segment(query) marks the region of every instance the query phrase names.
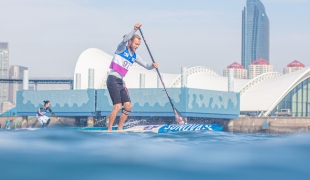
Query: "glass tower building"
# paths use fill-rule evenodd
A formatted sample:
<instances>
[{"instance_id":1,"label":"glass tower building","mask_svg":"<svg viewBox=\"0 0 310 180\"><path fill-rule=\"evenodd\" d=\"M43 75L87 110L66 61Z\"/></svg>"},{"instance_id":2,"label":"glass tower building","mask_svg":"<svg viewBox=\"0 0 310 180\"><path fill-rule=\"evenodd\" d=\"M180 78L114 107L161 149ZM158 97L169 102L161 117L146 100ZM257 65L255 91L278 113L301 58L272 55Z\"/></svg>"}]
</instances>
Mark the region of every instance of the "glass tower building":
<instances>
[{"instance_id":1,"label":"glass tower building","mask_svg":"<svg viewBox=\"0 0 310 180\"><path fill-rule=\"evenodd\" d=\"M8 79L9 65L9 48L8 43L2 42L0 42L0 78L3 79ZM1 103L8 100L8 84L6 83L0 83L0 106L1 108Z\"/></svg>"},{"instance_id":2,"label":"glass tower building","mask_svg":"<svg viewBox=\"0 0 310 180\"><path fill-rule=\"evenodd\" d=\"M263 58L269 62L269 20L267 15L265 11L265 7L260 0L247 0L247 4L242 13L242 65L248 70L250 64L254 61L259 58Z\"/></svg>"}]
</instances>

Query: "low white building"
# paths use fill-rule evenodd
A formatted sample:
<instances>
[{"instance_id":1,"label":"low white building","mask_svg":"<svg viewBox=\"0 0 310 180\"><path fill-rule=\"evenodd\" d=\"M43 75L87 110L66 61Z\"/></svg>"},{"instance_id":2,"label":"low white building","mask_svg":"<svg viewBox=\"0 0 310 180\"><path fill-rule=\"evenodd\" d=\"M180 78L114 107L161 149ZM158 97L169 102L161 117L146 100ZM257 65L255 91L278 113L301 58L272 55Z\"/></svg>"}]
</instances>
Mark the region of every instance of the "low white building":
<instances>
[{"instance_id":1,"label":"low white building","mask_svg":"<svg viewBox=\"0 0 310 180\"><path fill-rule=\"evenodd\" d=\"M229 68L230 69L232 68L234 72L234 78L241 79L247 79L248 77L248 72L243 66L236 62L233 63L226 67L228 68L223 70L223 75L224 77L228 77L229 72Z\"/></svg>"},{"instance_id":2,"label":"low white building","mask_svg":"<svg viewBox=\"0 0 310 180\"><path fill-rule=\"evenodd\" d=\"M270 65L268 61L267 61L262 58L260 58L258 59L253 62L252 63L249 67L249 72L248 70L249 76L248 74L249 79L252 79L262 74L270 72L273 72L273 66Z\"/></svg>"},{"instance_id":3,"label":"low white building","mask_svg":"<svg viewBox=\"0 0 310 180\"><path fill-rule=\"evenodd\" d=\"M283 70L283 74L286 74L300 70L305 68L305 65L300 62L296 60L294 60L294 61L288 64Z\"/></svg>"}]
</instances>

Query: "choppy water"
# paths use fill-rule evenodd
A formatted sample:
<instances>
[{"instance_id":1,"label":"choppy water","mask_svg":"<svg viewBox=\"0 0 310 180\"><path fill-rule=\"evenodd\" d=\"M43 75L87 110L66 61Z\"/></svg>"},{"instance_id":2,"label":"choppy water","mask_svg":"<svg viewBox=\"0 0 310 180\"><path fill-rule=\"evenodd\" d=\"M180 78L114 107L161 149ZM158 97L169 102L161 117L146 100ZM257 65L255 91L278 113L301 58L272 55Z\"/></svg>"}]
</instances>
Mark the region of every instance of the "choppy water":
<instances>
[{"instance_id":1,"label":"choppy water","mask_svg":"<svg viewBox=\"0 0 310 180\"><path fill-rule=\"evenodd\" d=\"M194 179L310 179L310 134L273 135L259 134L233 134L226 132L213 132L209 131L168 134L142 133L86 133L64 128L49 128L51 129L27 130L0 130L0 179Z\"/></svg>"}]
</instances>

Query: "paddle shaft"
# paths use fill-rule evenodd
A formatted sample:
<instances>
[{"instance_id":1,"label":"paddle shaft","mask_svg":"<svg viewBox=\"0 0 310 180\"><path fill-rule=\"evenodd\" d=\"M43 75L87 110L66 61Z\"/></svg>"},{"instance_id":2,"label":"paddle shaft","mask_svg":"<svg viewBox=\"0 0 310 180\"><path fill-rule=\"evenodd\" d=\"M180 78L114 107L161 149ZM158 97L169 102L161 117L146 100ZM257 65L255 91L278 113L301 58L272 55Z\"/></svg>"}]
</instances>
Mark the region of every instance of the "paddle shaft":
<instances>
[{"instance_id":1,"label":"paddle shaft","mask_svg":"<svg viewBox=\"0 0 310 180\"><path fill-rule=\"evenodd\" d=\"M62 125L66 127L66 125L61 121L59 117L55 117L61 122Z\"/></svg>"},{"instance_id":2,"label":"paddle shaft","mask_svg":"<svg viewBox=\"0 0 310 180\"><path fill-rule=\"evenodd\" d=\"M175 109L175 108L169 95L166 89L165 85L163 81L160 73L157 67L156 70L160 79L161 82L168 98L171 105L173 109L174 111ZM155 63L154 59L148 46L148 44L147 44L143 34L141 28L139 28L140 33L146 46L151 58L153 63Z\"/></svg>"}]
</instances>

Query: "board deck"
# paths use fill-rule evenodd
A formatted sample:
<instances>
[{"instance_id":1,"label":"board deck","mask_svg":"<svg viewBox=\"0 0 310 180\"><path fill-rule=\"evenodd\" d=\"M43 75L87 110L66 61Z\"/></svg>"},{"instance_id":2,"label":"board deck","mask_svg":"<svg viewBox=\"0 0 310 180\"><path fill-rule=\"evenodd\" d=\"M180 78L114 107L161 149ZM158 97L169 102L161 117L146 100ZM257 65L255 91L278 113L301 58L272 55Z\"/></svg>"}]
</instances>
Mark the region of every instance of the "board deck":
<instances>
[{"instance_id":1,"label":"board deck","mask_svg":"<svg viewBox=\"0 0 310 180\"><path fill-rule=\"evenodd\" d=\"M112 127L112 131L108 131L107 127L87 127L79 128L78 131L87 132L105 132L109 133L120 132L137 132L141 133L145 132L162 133L182 132L191 131L199 131L203 130L216 131L221 131L223 130L222 126L215 124L187 124L181 125L177 124L173 124L171 125L148 125L142 126L126 127L125 126L123 130L117 130L117 127Z\"/></svg>"}]
</instances>

